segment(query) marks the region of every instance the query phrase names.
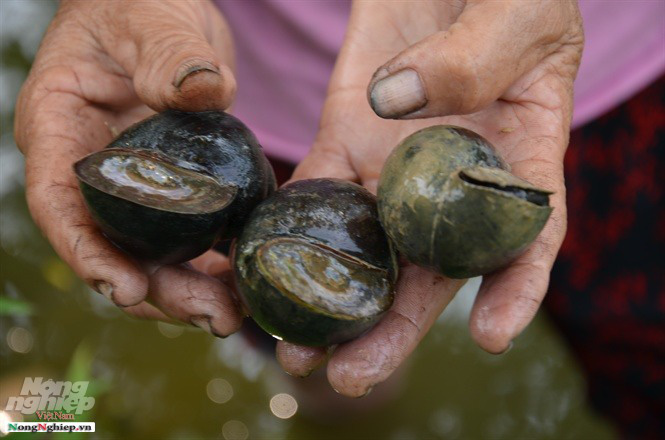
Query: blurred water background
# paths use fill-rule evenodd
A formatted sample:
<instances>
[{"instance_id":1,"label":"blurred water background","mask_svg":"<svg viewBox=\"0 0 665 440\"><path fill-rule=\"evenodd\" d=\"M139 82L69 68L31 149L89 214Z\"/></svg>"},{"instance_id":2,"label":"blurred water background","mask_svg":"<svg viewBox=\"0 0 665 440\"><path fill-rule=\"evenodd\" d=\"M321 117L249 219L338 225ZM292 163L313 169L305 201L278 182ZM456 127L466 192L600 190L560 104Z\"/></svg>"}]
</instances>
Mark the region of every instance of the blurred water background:
<instances>
[{"instance_id":1,"label":"blurred water background","mask_svg":"<svg viewBox=\"0 0 665 440\"><path fill-rule=\"evenodd\" d=\"M98 423L94 438L178 439L183 438L257 439L368 438L395 439L467 439L471 438L598 439L616 438L611 425L594 414L585 400L584 377L545 314L541 313L508 353L497 357L484 353L471 342L466 323L478 280L472 280L443 314L394 384L377 388L370 396L373 401L335 399L320 375L304 380L290 378L268 357L252 349L242 337L235 335L220 341L194 329L128 318L101 296L87 288L55 254L30 219L24 197L23 158L14 145L12 133L14 103L44 31L56 9L56 2L45 0L0 0L0 205L0 410L4 410L8 396L17 396L25 377L49 377L55 380L91 380L88 394L96 398L95 406L83 419ZM1 412L1 418L31 420L14 412ZM353 414L337 415L342 408ZM15 438L31 434L8 434Z\"/></svg>"}]
</instances>

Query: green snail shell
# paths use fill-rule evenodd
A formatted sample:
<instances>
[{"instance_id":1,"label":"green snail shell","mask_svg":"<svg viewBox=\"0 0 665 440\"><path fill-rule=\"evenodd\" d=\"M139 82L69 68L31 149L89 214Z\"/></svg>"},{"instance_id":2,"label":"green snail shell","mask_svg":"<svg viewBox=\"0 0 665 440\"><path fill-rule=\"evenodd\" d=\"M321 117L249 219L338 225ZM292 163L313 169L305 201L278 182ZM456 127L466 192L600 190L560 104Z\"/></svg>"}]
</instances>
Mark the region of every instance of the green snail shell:
<instances>
[{"instance_id":1,"label":"green snail shell","mask_svg":"<svg viewBox=\"0 0 665 440\"><path fill-rule=\"evenodd\" d=\"M402 141L391 154L384 165L378 187L378 208L382 224L398 250L412 262L453 278L466 278L490 273L504 266L520 254L535 239L546 223L552 209L549 205L550 192L536 187L510 173L508 167L488 141L470 130L453 126L432 126L416 132Z\"/></svg>"},{"instance_id":2,"label":"green snail shell","mask_svg":"<svg viewBox=\"0 0 665 440\"><path fill-rule=\"evenodd\" d=\"M204 253L220 240L237 237L250 211L273 191L276 185L273 171L254 135L241 121L221 111L211 111L194 113L169 110L137 123L123 132L104 149L86 156L74 165L83 197L93 218L106 236L125 252L138 258L168 264L184 262Z\"/></svg>"},{"instance_id":3,"label":"green snail shell","mask_svg":"<svg viewBox=\"0 0 665 440\"><path fill-rule=\"evenodd\" d=\"M338 343L358 336L373 326L392 304L394 284L397 276L397 267L395 254L379 222L375 197L359 185L335 179L312 179L295 182L277 191L254 210L233 249L233 262L238 292L254 320L266 331L276 337L303 345L322 346Z\"/></svg>"}]
</instances>

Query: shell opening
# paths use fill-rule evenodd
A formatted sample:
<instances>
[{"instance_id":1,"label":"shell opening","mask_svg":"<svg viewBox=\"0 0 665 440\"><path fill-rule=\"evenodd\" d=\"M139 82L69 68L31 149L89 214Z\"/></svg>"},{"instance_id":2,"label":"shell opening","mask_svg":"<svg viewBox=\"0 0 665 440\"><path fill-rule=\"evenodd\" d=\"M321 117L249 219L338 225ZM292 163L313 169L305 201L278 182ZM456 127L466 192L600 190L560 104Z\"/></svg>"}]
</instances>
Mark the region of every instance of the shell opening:
<instances>
[{"instance_id":1,"label":"shell opening","mask_svg":"<svg viewBox=\"0 0 665 440\"><path fill-rule=\"evenodd\" d=\"M549 192L531 187L524 187L508 184L505 182L499 183L491 181L488 179L481 179L462 170L459 174L460 179L470 184L483 187L490 188L503 192L536 205L545 207L549 205Z\"/></svg>"},{"instance_id":2,"label":"shell opening","mask_svg":"<svg viewBox=\"0 0 665 440\"><path fill-rule=\"evenodd\" d=\"M171 163L165 159L149 153L117 149L106 149L88 156L76 163L75 170L80 180L105 193L149 207L172 212L195 214L220 211L235 198L236 188L222 185L215 179L202 173L186 169Z\"/></svg>"},{"instance_id":3,"label":"shell opening","mask_svg":"<svg viewBox=\"0 0 665 440\"><path fill-rule=\"evenodd\" d=\"M311 308L319 309L324 313L350 319L364 318L376 315L387 310L392 302L392 283L386 270L375 267L358 259L317 243L311 243L299 238L279 237L268 241L258 250L257 259L259 271L275 287L283 293Z\"/></svg>"}]
</instances>

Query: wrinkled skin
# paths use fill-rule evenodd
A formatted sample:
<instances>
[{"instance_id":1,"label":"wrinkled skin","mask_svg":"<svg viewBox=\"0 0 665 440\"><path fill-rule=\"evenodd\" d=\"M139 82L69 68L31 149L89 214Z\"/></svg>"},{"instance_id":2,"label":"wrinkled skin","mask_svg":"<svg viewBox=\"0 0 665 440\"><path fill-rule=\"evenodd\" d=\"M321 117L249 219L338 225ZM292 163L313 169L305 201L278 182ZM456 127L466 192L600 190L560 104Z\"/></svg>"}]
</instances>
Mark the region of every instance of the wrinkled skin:
<instances>
[{"instance_id":1,"label":"wrinkled skin","mask_svg":"<svg viewBox=\"0 0 665 440\"><path fill-rule=\"evenodd\" d=\"M336 177L360 182L374 192L383 161L398 141L420 128L436 124L461 125L481 134L496 146L515 174L552 192L553 217L533 245L510 266L486 278L470 319L471 333L482 348L494 353L502 352L532 319L547 289L550 270L565 233L565 193L561 163L567 145L572 105L572 84L580 59L583 42L580 16L574 1L450 1L440 2L355 2L346 38L332 78L316 142L293 178ZM107 144L113 134L153 111L170 107L186 110L225 109L233 99L235 88L228 28L210 3L200 2L63 2L49 30L18 102L15 134L18 144L26 155L27 193L31 213L62 258L82 277L128 311L145 317L170 317L197 323L217 334L227 334L239 328L241 318L225 285L211 276L228 270L228 261L210 253L191 262L199 271L183 266L141 268L121 254L101 236L86 213L70 166L76 159ZM402 268L394 305L378 325L361 338L338 346L328 362L328 379L335 389L348 396L361 396L392 373L408 357L462 284L412 266ZM385 75L411 66L424 83L425 106L405 117L432 119L392 121L380 119L369 106L367 94ZM277 358L290 373L304 376L325 360L324 350L279 343ZM404 109L374 101L375 108L384 116L403 117Z\"/></svg>"},{"instance_id":2,"label":"wrinkled skin","mask_svg":"<svg viewBox=\"0 0 665 440\"><path fill-rule=\"evenodd\" d=\"M488 139L511 166L514 174L555 193L550 197L554 211L544 230L528 250L507 267L485 278L470 317L470 330L478 345L492 353L503 353L534 316L547 290L551 268L566 232L565 192L562 161L568 142L572 105L572 87L582 52L583 37L577 3L565 1L437 2L355 2L346 38L332 78L317 139L309 156L299 165L294 178L330 176L359 181L374 193L384 160L399 141L420 128L438 124L458 125L473 130ZM331 385L342 394L360 396L387 377L408 357L462 284L436 275L414 266L403 266L394 305L386 318L364 337L338 346L328 362L327 373ZM413 68L425 84L426 105L418 111L408 107L403 115L393 105L373 105L381 113L387 113L400 121L380 119L367 104L374 85L382 78L406 68ZM280 342L277 355L284 367L296 375L322 362L324 352Z\"/></svg>"},{"instance_id":3,"label":"wrinkled skin","mask_svg":"<svg viewBox=\"0 0 665 440\"><path fill-rule=\"evenodd\" d=\"M157 111L173 108L187 110L226 109L235 95L232 44L228 27L213 5L206 2L173 2L63 1L45 36L28 78L21 91L17 105L15 135L18 146L26 156L26 190L29 207L33 217L60 256L92 287L134 316L181 321L195 324L216 335L228 335L240 328L242 317L227 287L213 276L229 268L226 259L212 251L184 265L146 267L127 257L102 236L85 208L72 168L73 163L89 153L102 149L123 129ZM197 66L211 70L193 71Z\"/></svg>"}]
</instances>

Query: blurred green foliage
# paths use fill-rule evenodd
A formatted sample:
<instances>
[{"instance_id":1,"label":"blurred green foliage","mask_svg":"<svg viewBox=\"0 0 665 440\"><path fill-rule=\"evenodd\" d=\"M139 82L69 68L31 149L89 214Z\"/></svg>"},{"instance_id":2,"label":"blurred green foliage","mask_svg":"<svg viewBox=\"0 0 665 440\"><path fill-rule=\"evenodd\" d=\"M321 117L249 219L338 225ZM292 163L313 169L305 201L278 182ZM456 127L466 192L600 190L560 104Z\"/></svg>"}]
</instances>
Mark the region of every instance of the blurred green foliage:
<instances>
[{"instance_id":1,"label":"blurred green foliage","mask_svg":"<svg viewBox=\"0 0 665 440\"><path fill-rule=\"evenodd\" d=\"M27 301L16 299L11 298L4 296L0 296L0 316L14 316L16 317L29 315L33 313L33 309L31 305Z\"/></svg>"}]
</instances>

